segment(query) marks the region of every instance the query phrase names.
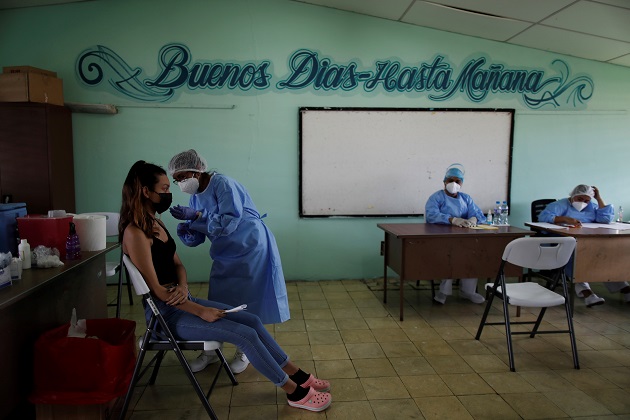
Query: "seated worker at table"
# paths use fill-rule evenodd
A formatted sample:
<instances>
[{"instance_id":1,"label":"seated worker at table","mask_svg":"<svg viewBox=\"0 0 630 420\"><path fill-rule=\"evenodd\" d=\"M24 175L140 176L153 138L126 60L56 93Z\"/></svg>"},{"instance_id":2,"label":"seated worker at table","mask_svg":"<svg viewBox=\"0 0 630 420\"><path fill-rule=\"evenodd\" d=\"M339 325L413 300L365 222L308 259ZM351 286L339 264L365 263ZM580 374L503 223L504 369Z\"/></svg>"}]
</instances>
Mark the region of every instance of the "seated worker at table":
<instances>
[{"instance_id":1,"label":"seated worker at table","mask_svg":"<svg viewBox=\"0 0 630 420\"><path fill-rule=\"evenodd\" d=\"M443 181L444 189L436 192L429 197L425 206L425 223L446 224L462 227L473 227L480 223L485 223L486 219L480 208L475 204L470 196L459 191L464 181L464 171L461 164L453 164L447 168ZM485 301L484 297L476 292L477 278L460 279L460 296L475 303L481 303ZM452 295L452 279L443 279L434 298L439 303L444 304L447 296Z\"/></svg>"},{"instance_id":2,"label":"seated worker at table","mask_svg":"<svg viewBox=\"0 0 630 420\"><path fill-rule=\"evenodd\" d=\"M564 198L549 204L538 216L538 221L540 222L579 227L583 223L611 223L614 218L614 208L611 204L606 205L601 197L600 193L597 187L580 184L575 187L568 198ZM575 290L577 295L584 298L587 308L605 303L605 299L598 296L592 292L587 282L575 283ZM611 293L621 292L624 296L624 300L630 303L630 287L627 282L605 282L604 284ZM568 277L572 277L572 258L566 268Z\"/></svg>"},{"instance_id":3,"label":"seated worker at table","mask_svg":"<svg viewBox=\"0 0 630 420\"><path fill-rule=\"evenodd\" d=\"M265 328L259 317L246 311L227 313L231 306L221 303L192 297L189 292L186 271L176 252L176 244L163 223L157 216L167 210L171 203L170 183L163 168L139 160L132 166L125 180L122 192L123 201L120 213L119 229L123 252L128 255L145 279L157 306L176 338L184 340L218 341L232 343L244 351L253 366L270 381L285 391L290 406L311 411L322 411L330 405L331 397L329 393L330 383L303 371L292 361ZM146 317L150 317L151 309L145 308Z\"/></svg>"}]
</instances>

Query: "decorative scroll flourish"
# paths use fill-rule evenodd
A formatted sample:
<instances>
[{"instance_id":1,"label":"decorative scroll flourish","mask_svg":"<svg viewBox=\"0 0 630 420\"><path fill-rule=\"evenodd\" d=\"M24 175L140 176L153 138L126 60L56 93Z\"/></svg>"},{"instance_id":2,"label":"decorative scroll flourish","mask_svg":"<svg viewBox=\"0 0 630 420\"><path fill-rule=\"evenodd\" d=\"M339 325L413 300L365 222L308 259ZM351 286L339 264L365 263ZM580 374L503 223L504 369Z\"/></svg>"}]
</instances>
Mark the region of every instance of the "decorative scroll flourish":
<instances>
[{"instance_id":1,"label":"decorative scroll flourish","mask_svg":"<svg viewBox=\"0 0 630 420\"><path fill-rule=\"evenodd\" d=\"M348 92L357 91L412 95L425 94L431 101L444 101L462 95L472 102L480 103L488 99L489 95L502 98L516 98L529 108L558 107L584 108L594 92L594 83L590 77L582 74L571 78L568 63L558 59L554 60L550 67L558 72L550 75L543 69L508 68L504 64L493 63L484 55L471 58L458 69L452 66L443 55L437 55L430 61L410 66L394 59L376 61L372 69L362 69L359 61L340 63L313 50L299 49L288 58L288 73L272 86L271 62L225 62L193 61L191 52L185 45L174 43L162 47L158 57L159 71L155 77L141 79L142 69L129 66L124 60L107 47L99 46L83 51L78 57L76 69L79 79L88 86L95 87L105 80L118 94L142 101L168 101L185 89L192 91L210 90L220 93L243 93L267 90L298 92L308 91L333 93L337 91Z\"/></svg>"},{"instance_id":2,"label":"decorative scroll flourish","mask_svg":"<svg viewBox=\"0 0 630 420\"><path fill-rule=\"evenodd\" d=\"M117 92L123 95L139 100L148 102L153 101L166 101L173 96L173 89L157 89L149 87L139 79L142 69L138 68L131 68L123 59L110 49L99 45L92 49L89 49L81 53L77 61L77 73L80 79L89 86L95 86L101 83L105 76L109 85Z\"/></svg>"},{"instance_id":3,"label":"decorative scroll flourish","mask_svg":"<svg viewBox=\"0 0 630 420\"><path fill-rule=\"evenodd\" d=\"M573 79L569 79L570 71L568 66L563 60L554 60L551 65L559 68L560 75L555 78L549 78L550 85L555 85L553 90L546 90L537 98L528 95L524 95L524 101L528 107L536 109L548 104L557 107L562 106L558 101L564 96L564 102L576 108L580 107L592 97L594 89L593 81L589 77L584 75L578 76Z\"/></svg>"}]
</instances>

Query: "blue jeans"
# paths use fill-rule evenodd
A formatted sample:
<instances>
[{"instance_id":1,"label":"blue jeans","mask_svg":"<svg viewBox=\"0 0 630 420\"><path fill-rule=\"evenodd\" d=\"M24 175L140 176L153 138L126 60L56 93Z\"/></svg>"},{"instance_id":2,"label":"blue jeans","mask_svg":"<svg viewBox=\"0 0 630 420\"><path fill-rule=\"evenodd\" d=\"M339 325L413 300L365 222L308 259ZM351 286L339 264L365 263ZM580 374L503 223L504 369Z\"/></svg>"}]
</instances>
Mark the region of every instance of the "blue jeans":
<instances>
[{"instance_id":1,"label":"blue jeans","mask_svg":"<svg viewBox=\"0 0 630 420\"><path fill-rule=\"evenodd\" d=\"M155 303L175 337L180 340L203 341L216 341L232 343L242 350L255 368L277 386L281 387L288 381L288 375L281 369L289 362L289 358L265 328L257 316L246 311L225 314L226 316L214 322L207 322L197 316L181 310L174 306L170 306L159 300L154 298ZM189 300L198 304L219 309L228 309L232 307L221 303L192 297L189 293ZM149 307L145 307L145 316L149 319L152 313Z\"/></svg>"}]
</instances>

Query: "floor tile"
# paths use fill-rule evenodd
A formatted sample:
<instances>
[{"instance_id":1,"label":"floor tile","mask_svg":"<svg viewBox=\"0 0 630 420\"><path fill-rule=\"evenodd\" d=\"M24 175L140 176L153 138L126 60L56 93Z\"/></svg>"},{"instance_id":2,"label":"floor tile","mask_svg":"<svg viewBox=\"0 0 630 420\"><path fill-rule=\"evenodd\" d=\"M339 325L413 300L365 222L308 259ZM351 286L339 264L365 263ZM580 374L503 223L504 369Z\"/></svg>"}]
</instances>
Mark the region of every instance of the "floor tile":
<instances>
[{"instance_id":1,"label":"floor tile","mask_svg":"<svg viewBox=\"0 0 630 420\"><path fill-rule=\"evenodd\" d=\"M361 383L363 386L366 395L369 400L396 399L410 397L400 378L396 377L383 377L373 378L369 377L367 378L360 378Z\"/></svg>"},{"instance_id":2,"label":"floor tile","mask_svg":"<svg viewBox=\"0 0 630 420\"><path fill-rule=\"evenodd\" d=\"M514 411L500 396L492 394L488 394L484 395L464 395L458 397L461 403L473 418L478 419L499 419L504 420L517 419L521 419L521 416Z\"/></svg>"},{"instance_id":3,"label":"floor tile","mask_svg":"<svg viewBox=\"0 0 630 420\"><path fill-rule=\"evenodd\" d=\"M413 398L443 396L449 396L454 394L438 374L431 374L433 375L428 375L406 376L400 377L408 392Z\"/></svg>"},{"instance_id":4,"label":"floor tile","mask_svg":"<svg viewBox=\"0 0 630 420\"><path fill-rule=\"evenodd\" d=\"M482 377L475 373L470 373L466 374L448 374L440 375L441 378L446 384L454 395L458 396L463 395L488 394L493 393L493 389L486 383Z\"/></svg>"},{"instance_id":5,"label":"floor tile","mask_svg":"<svg viewBox=\"0 0 630 420\"><path fill-rule=\"evenodd\" d=\"M371 377L398 376L388 358L379 358L377 359L356 359L352 361L354 368L358 377L362 378Z\"/></svg>"},{"instance_id":6,"label":"floor tile","mask_svg":"<svg viewBox=\"0 0 630 420\"><path fill-rule=\"evenodd\" d=\"M394 414L396 420L413 419L422 419L424 418L414 400L410 398L406 399L382 400L370 400L370 405L377 420L391 420Z\"/></svg>"},{"instance_id":7,"label":"floor tile","mask_svg":"<svg viewBox=\"0 0 630 420\"><path fill-rule=\"evenodd\" d=\"M514 393L512 394L505 394L501 396L511 407L516 412L524 419L539 419L562 418L567 417L567 414L563 411L543 394L539 393L530 393L522 394Z\"/></svg>"},{"instance_id":8,"label":"floor tile","mask_svg":"<svg viewBox=\"0 0 630 420\"><path fill-rule=\"evenodd\" d=\"M315 362L317 377L329 380L340 378L357 378L358 376L353 363L350 359L345 360L319 360Z\"/></svg>"},{"instance_id":9,"label":"floor tile","mask_svg":"<svg viewBox=\"0 0 630 420\"><path fill-rule=\"evenodd\" d=\"M600 403L592 398L582 391L561 391L546 392L546 395L550 400L571 417L584 416L591 416L608 415L613 413Z\"/></svg>"},{"instance_id":10,"label":"floor tile","mask_svg":"<svg viewBox=\"0 0 630 420\"><path fill-rule=\"evenodd\" d=\"M415 400L425 419L430 420L440 420L444 419L455 420L466 420L474 418L470 414L457 398L453 396L446 396L444 397L415 398Z\"/></svg>"}]
</instances>

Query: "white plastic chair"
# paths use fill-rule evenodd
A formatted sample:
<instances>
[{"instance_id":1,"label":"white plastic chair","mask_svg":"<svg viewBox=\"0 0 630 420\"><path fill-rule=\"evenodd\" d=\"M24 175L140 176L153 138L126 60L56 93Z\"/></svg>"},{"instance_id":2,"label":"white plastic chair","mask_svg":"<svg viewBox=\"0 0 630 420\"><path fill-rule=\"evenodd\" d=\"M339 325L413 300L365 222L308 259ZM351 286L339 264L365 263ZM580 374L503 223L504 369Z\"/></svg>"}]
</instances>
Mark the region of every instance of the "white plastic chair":
<instances>
[{"instance_id":1,"label":"white plastic chair","mask_svg":"<svg viewBox=\"0 0 630 420\"><path fill-rule=\"evenodd\" d=\"M142 275L127 255L123 255L123 262L128 271L128 277L131 281L137 295L142 295L143 303L151 308L152 314L143 337L139 341L139 352L133 374L120 415L120 419L124 419L136 384L143 375L153 366L153 371L148 383L153 386L165 353L169 350L173 350L203 405L210 419L218 419L209 402L209 397L223 368L224 368L234 386L238 384L221 350L222 343L218 341L194 341L176 340L154 302L149 289ZM181 350L201 350L208 351L213 350L222 362L206 395L204 393ZM143 362L147 351L158 351L147 365L142 369Z\"/></svg>"},{"instance_id":2,"label":"white plastic chair","mask_svg":"<svg viewBox=\"0 0 630 420\"><path fill-rule=\"evenodd\" d=\"M116 307L116 318L120 318L121 303L122 295L121 291L123 286L124 272L122 264L122 250L121 252L119 262L111 261L106 262L106 276L110 277L118 275L117 290L116 300L114 302L108 303L108 307ZM89 213L83 213L81 214L102 215L106 217L106 237L115 237L115 240L118 241L119 229L118 225L120 217L119 213L111 212L93 212ZM133 296L130 282L126 280L127 292L129 300L129 305L133 305Z\"/></svg>"},{"instance_id":3,"label":"white plastic chair","mask_svg":"<svg viewBox=\"0 0 630 420\"><path fill-rule=\"evenodd\" d=\"M488 294L487 304L475 338L479 341L484 325L505 325L510 369L515 372L514 358L512 343L512 335L521 334L529 334L532 339L537 334L568 333L570 337L574 365L575 369L579 369L579 363L568 295L567 279L564 269L575 249L576 240L572 237L528 237L514 240L507 245L504 251L498 274L494 283L487 283L485 287ZM524 268L540 270L553 270L553 277L545 287L535 282L505 283L504 267L507 262ZM547 307L564 305L568 326L568 330L538 330ZM530 321L510 322L508 305L537 308L542 308L536 321ZM495 296L501 299L503 303L504 322L487 322L487 317ZM513 332L509 326L513 324L533 324L531 331L525 331ZM559 284L561 287L562 295L553 291Z\"/></svg>"}]
</instances>

